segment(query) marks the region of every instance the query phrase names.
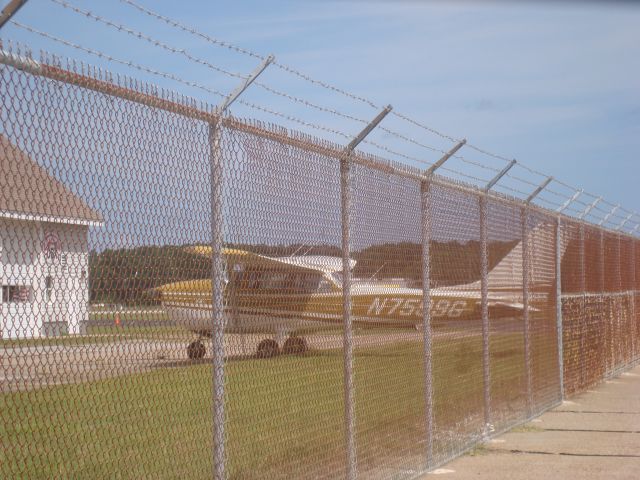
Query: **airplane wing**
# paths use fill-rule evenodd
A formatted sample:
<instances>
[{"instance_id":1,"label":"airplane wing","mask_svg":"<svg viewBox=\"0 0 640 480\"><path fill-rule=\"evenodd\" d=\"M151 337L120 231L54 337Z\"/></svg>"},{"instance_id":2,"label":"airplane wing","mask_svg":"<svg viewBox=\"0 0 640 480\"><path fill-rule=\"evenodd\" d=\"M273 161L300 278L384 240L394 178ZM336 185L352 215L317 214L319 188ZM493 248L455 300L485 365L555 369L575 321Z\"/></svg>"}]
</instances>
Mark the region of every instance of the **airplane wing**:
<instances>
[{"instance_id":1,"label":"airplane wing","mask_svg":"<svg viewBox=\"0 0 640 480\"><path fill-rule=\"evenodd\" d=\"M316 272L323 269L308 265L306 265L290 261L286 258L279 258L269 257L244 250L231 248L223 248L222 253L226 258L228 264L233 268L232 266L238 264L250 267L258 267L281 270L309 272ZM212 247L205 245L186 247L186 251L207 257L211 257L212 253Z\"/></svg>"}]
</instances>

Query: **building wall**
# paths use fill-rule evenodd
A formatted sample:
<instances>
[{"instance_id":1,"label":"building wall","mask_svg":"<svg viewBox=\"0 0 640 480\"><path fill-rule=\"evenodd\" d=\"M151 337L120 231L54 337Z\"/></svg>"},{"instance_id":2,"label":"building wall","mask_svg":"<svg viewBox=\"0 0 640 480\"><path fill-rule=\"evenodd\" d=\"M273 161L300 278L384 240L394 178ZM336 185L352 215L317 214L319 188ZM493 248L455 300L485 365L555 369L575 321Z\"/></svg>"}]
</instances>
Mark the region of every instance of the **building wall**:
<instances>
[{"instance_id":1,"label":"building wall","mask_svg":"<svg viewBox=\"0 0 640 480\"><path fill-rule=\"evenodd\" d=\"M0 292L0 306L2 338L24 338L39 337L64 327L68 333L79 333L82 324L88 320L88 274L87 227L66 224L16 220L0 219L0 284L5 287ZM4 297L15 292L17 286L29 287L28 300L15 303Z\"/></svg>"}]
</instances>

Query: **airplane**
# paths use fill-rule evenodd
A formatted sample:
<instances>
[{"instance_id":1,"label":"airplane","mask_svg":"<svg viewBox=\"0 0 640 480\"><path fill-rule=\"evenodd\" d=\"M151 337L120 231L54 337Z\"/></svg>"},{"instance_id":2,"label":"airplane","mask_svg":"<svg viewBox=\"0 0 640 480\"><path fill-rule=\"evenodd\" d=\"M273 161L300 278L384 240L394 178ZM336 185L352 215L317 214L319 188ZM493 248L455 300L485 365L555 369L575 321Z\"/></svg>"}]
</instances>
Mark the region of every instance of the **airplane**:
<instances>
[{"instance_id":1,"label":"airplane","mask_svg":"<svg viewBox=\"0 0 640 480\"><path fill-rule=\"evenodd\" d=\"M342 274L342 258L316 255L280 257L271 257L236 248L224 248L222 253L226 261L224 297L224 332L229 333L260 333L276 336L260 341L256 354L258 358L269 358L280 354L302 354L308 350L307 340L300 334L341 326L343 321ZM409 287L398 281L377 281L353 278L351 287L352 307L352 323L355 328L391 328L421 330L423 325L423 288ZM169 283L154 289L164 309L173 322L197 334L198 338L187 346L187 358L200 359L207 353L201 339L212 335L212 279L202 279ZM522 289L522 245L520 241L488 274L489 291L488 304L491 319L515 317L524 311ZM481 286L479 280L471 283L430 289L432 326L481 318ZM548 258L554 247L555 238L548 224L533 230L533 249L531 263L535 265L536 295L549 296L555 286L555 255ZM186 248L192 253L211 258L211 246L200 245ZM351 270L356 266L356 260L350 260ZM536 311L530 304L529 311Z\"/></svg>"}]
</instances>

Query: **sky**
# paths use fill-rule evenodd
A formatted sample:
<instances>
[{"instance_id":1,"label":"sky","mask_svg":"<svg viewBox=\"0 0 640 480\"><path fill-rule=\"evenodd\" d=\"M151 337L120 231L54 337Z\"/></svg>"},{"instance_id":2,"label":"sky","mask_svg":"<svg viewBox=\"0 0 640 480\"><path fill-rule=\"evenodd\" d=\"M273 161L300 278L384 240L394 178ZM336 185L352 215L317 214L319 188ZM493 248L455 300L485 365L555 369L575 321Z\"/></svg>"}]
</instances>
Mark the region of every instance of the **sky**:
<instances>
[{"instance_id":1,"label":"sky","mask_svg":"<svg viewBox=\"0 0 640 480\"><path fill-rule=\"evenodd\" d=\"M277 60L315 78L372 101L378 107L391 104L395 111L457 139L465 137L472 144L523 164L631 210L640 211L636 185L640 172L640 5L630 2L574 2L296 1L183 2L139 0L140 4L208 34L263 55L273 53ZM239 81L81 15L48 0L30 0L16 16L15 20L86 47L170 73L213 90L229 93ZM217 67L244 74L253 70L260 60L216 46L161 23L118 0L68 2L175 46ZM422 146L447 150L453 143L390 115L382 124L414 141L408 143L378 129L369 138L407 156L401 157L365 144L362 149L395 160L418 165L435 161L441 155ZM31 47L86 61L117 73L125 73L217 105L221 99L214 94L106 61L46 39L10 24L0 32L2 39L18 40ZM302 80L271 65L259 79L275 89L360 119L371 119L379 112L373 107ZM298 119L355 135L364 125L281 98L252 85L241 98ZM344 138L241 105L233 105L232 114L273 122L346 144ZM528 184L507 179L503 183L525 194L546 178L517 167L511 173L532 182ZM485 182L495 172L453 159L450 168ZM506 162L464 147L460 152L467 160L500 170ZM542 194L539 201L562 203L559 195L570 196L573 191L555 182L549 187L556 195ZM575 214L595 197L582 196L568 212ZM601 203L600 217L611 207Z\"/></svg>"}]
</instances>

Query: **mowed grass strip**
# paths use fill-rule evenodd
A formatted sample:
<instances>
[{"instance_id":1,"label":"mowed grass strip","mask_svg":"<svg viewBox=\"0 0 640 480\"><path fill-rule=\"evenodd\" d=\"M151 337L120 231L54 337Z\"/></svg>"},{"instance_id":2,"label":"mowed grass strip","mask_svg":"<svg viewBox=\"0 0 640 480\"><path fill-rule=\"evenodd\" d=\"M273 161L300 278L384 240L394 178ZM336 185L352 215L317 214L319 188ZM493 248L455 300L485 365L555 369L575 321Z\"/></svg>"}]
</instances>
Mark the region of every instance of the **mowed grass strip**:
<instances>
[{"instance_id":1,"label":"mowed grass strip","mask_svg":"<svg viewBox=\"0 0 640 480\"><path fill-rule=\"evenodd\" d=\"M92 382L0 395L0 478L210 478L212 469L212 365L192 364ZM336 350L264 360L252 359L226 363L226 451L229 478L263 478L340 477L344 462L344 407L342 351ZM366 470L401 459L408 454L419 455L424 427L424 393L423 344L406 342L374 348L357 348L354 360L359 466ZM461 428L471 436L477 424L466 421L481 414L482 383L481 342L475 337L434 343L434 376L436 431L443 434L435 451L445 449L451 440L445 433ZM509 341L496 341L492 348L508 347L508 353L498 357L500 362L522 363L522 350L516 336ZM500 377L500 371L512 375L512 369L499 369L491 381L496 388L509 388L509 379Z\"/></svg>"}]
</instances>

